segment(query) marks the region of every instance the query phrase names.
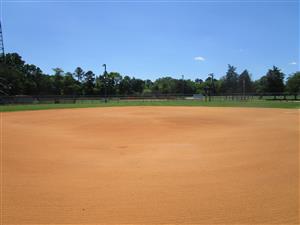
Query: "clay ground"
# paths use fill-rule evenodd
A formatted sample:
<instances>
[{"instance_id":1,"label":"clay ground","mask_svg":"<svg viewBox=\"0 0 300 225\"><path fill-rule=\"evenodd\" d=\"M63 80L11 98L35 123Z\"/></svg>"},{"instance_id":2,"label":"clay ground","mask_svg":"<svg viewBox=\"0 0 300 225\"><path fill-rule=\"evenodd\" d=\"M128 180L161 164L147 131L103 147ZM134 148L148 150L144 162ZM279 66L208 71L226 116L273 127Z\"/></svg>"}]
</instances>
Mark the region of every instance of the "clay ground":
<instances>
[{"instance_id":1,"label":"clay ground","mask_svg":"<svg viewBox=\"0 0 300 225\"><path fill-rule=\"evenodd\" d=\"M298 224L299 152L298 146L299 130L299 110L290 109L219 108L197 107L116 107L106 108L72 109L2 113L2 194L2 224L167 224L192 224L294 224Z\"/></svg>"}]
</instances>

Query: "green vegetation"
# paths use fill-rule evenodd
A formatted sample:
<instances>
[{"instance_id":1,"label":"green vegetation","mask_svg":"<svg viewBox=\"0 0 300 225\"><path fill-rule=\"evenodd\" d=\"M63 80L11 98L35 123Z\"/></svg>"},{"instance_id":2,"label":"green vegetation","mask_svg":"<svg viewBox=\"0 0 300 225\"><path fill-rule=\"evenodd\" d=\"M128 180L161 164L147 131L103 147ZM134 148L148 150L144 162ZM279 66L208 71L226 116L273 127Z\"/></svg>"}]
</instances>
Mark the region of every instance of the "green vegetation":
<instances>
[{"instance_id":1,"label":"green vegetation","mask_svg":"<svg viewBox=\"0 0 300 225\"><path fill-rule=\"evenodd\" d=\"M274 108L292 108L296 109L300 108L300 104L298 102L276 101L257 100L253 101L213 101L209 102L192 100L157 100L153 101L109 101L108 103L91 101L87 101L83 103L71 104L46 104L24 105L10 105L0 106L0 111L3 112L15 111L34 110L56 109L79 108L99 107L132 106L195 106L224 107L251 107Z\"/></svg>"},{"instance_id":2,"label":"green vegetation","mask_svg":"<svg viewBox=\"0 0 300 225\"><path fill-rule=\"evenodd\" d=\"M275 66L267 71L265 75L255 81L251 80L251 75L249 71L245 70L240 74L236 72L236 67L228 64L228 70L223 74L218 74L220 79L213 78L213 74L205 75L200 75L207 78L203 80L199 78L192 80L175 79L166 75L153 81L149 80L144 80L128 76L123 76L117 72L111 72L97 75L91 71L84 72L79 66L72 72L66 72L59 68L53 68L53 74L46 74L38 67L32 64L26 64L20 55L16 53L10 53L5 56L4 60L0 60L0 94L12 96L19 95L35 96L50 95L74 95L79 96L102 95L106 94L110 96L117 95L136 95L138 96L164 94L185 94L190 95L194 94L213 95L229 95L237 93L256 94L262 95L267 93L276 97L276 95L292 95L296 98L300 90L299 75L299 71L289 76L287 84L285 84L285 75L280 69Z\"/></svg>"}]
</instances>

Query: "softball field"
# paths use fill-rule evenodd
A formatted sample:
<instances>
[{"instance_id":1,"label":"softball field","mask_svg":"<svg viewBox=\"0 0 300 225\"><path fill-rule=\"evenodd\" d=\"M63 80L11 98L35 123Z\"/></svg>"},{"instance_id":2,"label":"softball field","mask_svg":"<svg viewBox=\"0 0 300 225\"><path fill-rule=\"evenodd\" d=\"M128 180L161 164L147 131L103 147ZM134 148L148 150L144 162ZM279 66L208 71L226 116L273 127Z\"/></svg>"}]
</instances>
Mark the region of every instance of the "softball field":
<instances>
[{"instance_id":1,"label":"softball field","mask_svg":"<svg viewBox=\"0 0 300 225\"><path fill-rule=\"evenodd\" d=\"M67 109L2 113L2 155L1 159L2 175L2 224L299 224L299 109L288 109L185 107L108 107L103 108Z\"/></svg>"}]
</instances>

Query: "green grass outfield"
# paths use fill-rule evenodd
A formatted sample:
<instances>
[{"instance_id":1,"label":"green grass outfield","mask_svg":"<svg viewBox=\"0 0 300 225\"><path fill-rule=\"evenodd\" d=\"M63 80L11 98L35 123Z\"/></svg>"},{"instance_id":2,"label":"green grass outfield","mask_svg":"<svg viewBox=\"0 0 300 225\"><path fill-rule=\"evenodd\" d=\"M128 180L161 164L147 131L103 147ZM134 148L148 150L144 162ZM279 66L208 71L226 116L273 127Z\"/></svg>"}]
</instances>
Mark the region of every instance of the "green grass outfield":
<instances>
[{"instance_id":1,"label":"green grass outfield","mask_svg":"<svg viewBox=\"0 0 300 225\"><path fill-rule=\"evenodd\" d=\"M24 111L29 110L37 110L56 109L79 108L102 107L128 106L196 106L223 107L248 107L271 108L281 108L300 109L300 102L284 101L268 101L264 100L258 101L214 101L210 102L190 100L160 100L162 101L157 100L155 101L111 101L107 103L101 102L85 102L73 104L63 104L65 103L57 104L42 104L20 105L4 105L0 106L0 112Z\"/></svg>"}]
</instances>

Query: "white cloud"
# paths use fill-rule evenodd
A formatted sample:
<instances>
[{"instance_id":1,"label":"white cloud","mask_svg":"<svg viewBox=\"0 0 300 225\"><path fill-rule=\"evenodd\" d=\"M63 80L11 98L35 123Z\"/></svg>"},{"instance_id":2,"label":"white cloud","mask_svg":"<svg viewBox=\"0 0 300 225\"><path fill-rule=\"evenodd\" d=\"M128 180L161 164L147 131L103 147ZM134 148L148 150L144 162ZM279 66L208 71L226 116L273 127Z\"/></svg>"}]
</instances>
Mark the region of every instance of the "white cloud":
<instances>
[{"instance_id":1,"label":"white cloud","mask_svg":"<svg viewBox=\"0 0 300 225\"><path fill-rule=\"evenodd\" d=\"M293 65L297 65L297 62L291 62L288 64Z\"/></svg>"},{"instance_id":2,"label":"white cloud","mask_svg":"<svg viewBox=\"0 0 300 225\"><path fill-rule=\"evenodd\" d=\"M198 56L193 58L195 59L193 60L198 61L205 61L205 58L200 56Z\"/></svg>"}]
</instances>

